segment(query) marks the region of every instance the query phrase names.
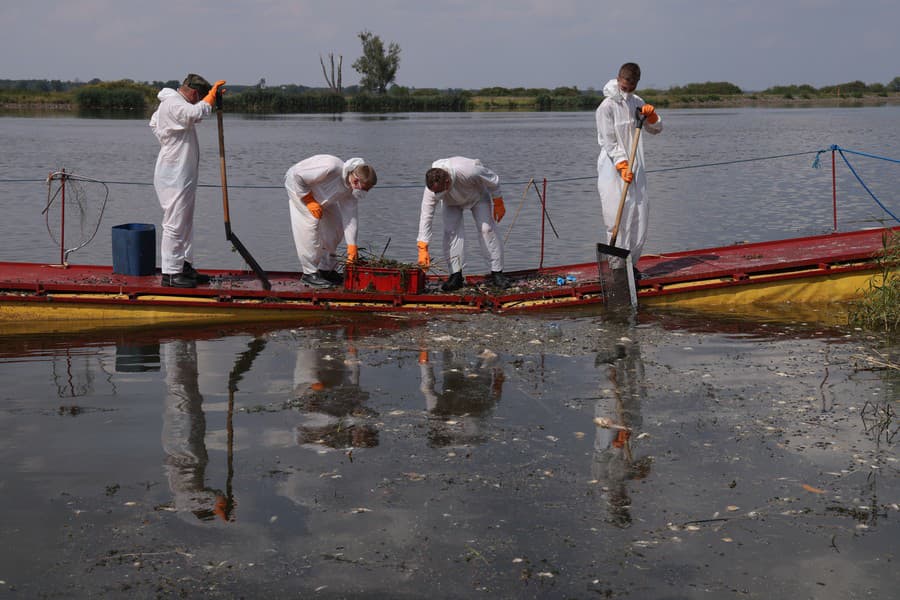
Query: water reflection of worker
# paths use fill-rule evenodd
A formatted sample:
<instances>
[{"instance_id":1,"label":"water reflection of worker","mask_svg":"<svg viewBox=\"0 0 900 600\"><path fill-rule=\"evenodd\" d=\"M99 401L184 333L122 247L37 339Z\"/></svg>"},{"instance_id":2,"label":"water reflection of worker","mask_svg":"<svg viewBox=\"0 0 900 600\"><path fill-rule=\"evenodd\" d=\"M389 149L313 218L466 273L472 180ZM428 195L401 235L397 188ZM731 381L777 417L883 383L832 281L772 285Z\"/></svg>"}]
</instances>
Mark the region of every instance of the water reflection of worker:
<instances>
[{"instance_id":1,"label":"water reflection of worker","mask_svg":"<svg viewBox=\"0 0 900 600\"><path fill-rule=\"evenodd\" d=\"M212 519L216 516L227 521L228 502L224 492L205 486L205 471L209 461L205 443L206 421L202 406L203 398L199 390L196 346L194 340L175 340L161 345L161 356L165 370L166 393L163 420L162 443L166 456L164 466L176 509L180 512L189 512L202 520Z\"/></svg>"},{"instance_id":2,"label":"water reflection of worker","mask_svg":"<svg viewBox=\"0 0 900 600\"><path fill-rule=\"evenodd\" d=\"M504 377L502 368L496 364L496 355L481 355L477 362L468 364L454 356L452 350L444 349L441 354L441 391L438 390L433 363L426 350L419 353L420 379L420 389L424 395L429 416L428 440L431 447L438 447L480 443L486 440L486 421L501 396ZM452 424L449 417L457 417Z\"/></svg>"},{"instance_id":3,"label":"water reflection of worker","mask_svg":"<svg viewBox=\"0 0 900 600\"><path fill-rule=\"evenodd\" d=\"M608 364L608 375L612 390L602 392L595 406L595 423L600 423L596 427L592 465L592 475L602 486L602 495L608 506L609 522L620 527L628 527L632 519L630 512L631 501L628 492L627 481L641 479L648 475L650 467L650 457L636 459L633 454L633 442L642 427L641 401L645 394L643 363L638 345L630 340L623 338L616 346L615 354L611 357L598 357L598 364Z\"/></svg>"},{"instance_id":4,"label":"water reflection of worker","mask_svg":"<svg viewBox=\"0 0 900 600\"><path fill-rule=\"evenodd\" d=\"M303 413L303 420L296 430L297 442L301 445L323 446L335 449L373 447L378 446L378 429L366 420L377 414L365 405L369 395L359 387L359 363L356 350L352 344L348 344L346 355L342 357L325 351L319 347L298 347L294 375L294 403Z\"/></svg>"}]
</instances>

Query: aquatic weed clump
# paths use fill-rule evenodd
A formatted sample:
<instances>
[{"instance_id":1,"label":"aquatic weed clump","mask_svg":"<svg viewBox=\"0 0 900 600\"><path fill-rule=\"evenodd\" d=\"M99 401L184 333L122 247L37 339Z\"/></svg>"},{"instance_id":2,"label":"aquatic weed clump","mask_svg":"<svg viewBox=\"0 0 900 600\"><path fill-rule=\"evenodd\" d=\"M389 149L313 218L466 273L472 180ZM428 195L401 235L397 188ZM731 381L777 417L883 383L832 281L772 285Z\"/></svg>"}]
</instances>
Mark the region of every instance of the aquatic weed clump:
<instances>
[{"instance_id":1,"label":"aquatic weed clump","mask_svg":"<svg viewBox=\"0 0 900 600\"><path fill-rule=\"evenodd\" d=\"M883 237L883 251L877 260L882 273L870 281L869 289L865 291L862 298L851 306L849 313L850 323L871 330L881 330L889 332L900 332L900 274L897 269L900 264L900 236L893 232L886 232Z\"/></svg>"}]
</instances>

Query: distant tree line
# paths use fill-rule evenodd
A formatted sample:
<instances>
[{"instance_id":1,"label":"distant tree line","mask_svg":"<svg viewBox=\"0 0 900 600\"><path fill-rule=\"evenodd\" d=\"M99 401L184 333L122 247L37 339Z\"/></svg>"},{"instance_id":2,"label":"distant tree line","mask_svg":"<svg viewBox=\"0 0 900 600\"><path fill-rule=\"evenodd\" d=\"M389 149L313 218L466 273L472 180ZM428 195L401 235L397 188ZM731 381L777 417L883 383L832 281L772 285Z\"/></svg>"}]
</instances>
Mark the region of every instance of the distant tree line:
<instances>
[{"instance_id":1,"label":"distant tree line","mask_svg":"<svg viewBox=\"0 0 900 600\"><path fill-rule=\"evenodd\" d=\"M580 91L577 87L537 88L516 88L490 87L472 90L427 88L414 88L392 85L383 93L357 85L342 88L342 94L331 88L294 85L267 86L262 78L257 85L228 85L224 109L232 112L267 113L414 112L461 112L473 110L593 110L603 100L602 93L592 89ZM147 111L156 107L158 91L164 87L178 88L179 80L139 82L127 79L107 82L96 79L87 82L52 80L6 80L0 80L0 104L48 104L73 105L82 110L103 111ZM855 81L818 88L808 85L774 86L760 92L746 92L730 82L692 83L667 89L641 89L637 91L646 101L662 106L683 103L712 102L742 97L756 98L813 99L826 97L857 98L867 95L885 96L900 92L900 75L886 84Z\"/></svg>"},{"instance_id":2,"label":"distant tree line","mask_svg":"<svg viewBox=\"0 0 900 600\"><path fill-rule=\"evenodd\" d=\"M80 109L90 111L145 111L147 106L156 98L152 86L133 82L129 80L120 80L120 81L92 83L75 89L75 100Z\"/></svg>"}]
</instances>

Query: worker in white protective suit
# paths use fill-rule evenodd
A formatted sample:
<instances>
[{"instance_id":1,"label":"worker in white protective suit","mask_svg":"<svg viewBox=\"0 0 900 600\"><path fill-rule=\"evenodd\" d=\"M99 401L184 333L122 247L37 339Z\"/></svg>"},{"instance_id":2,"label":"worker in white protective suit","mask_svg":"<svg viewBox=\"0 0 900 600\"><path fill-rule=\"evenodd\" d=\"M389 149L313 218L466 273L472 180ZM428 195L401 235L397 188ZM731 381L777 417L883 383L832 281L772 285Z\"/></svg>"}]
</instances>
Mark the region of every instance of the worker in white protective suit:
<instances>
[{"instance_id":1,"label":"worker in white protective suit","mask_svg":"<svg viewBox=\"0 0 900 600\"><path fill-rule=\"evenodd\" d=\"M490 265L492 283L499 288L507 288L511 284L503 272L503 247L495 226L506 214L498 175L483 165L480 160L456 156L435 161L426 173L426 187L422 197L417 245L418 249L418 264L426 268L431 265L429 246L432 236L433 220L436 206L440 202L443 207L443 245L444 255L449 262L450 277L441 286L442 291L455 291L466 285L462 272L464 265L464 239L462 219L464 210L470 209L478 229L480 246L483 255Z\"/></svg>"},{"instance_id":2,"label":"worker in white protective suit","mask_svg":"<svg viewBox=\"0 0 900 600\"><path fill-rule=\"evenodd\" d=\"M199 146L195 125L211 113L217 93L226 82L222 79L211 85L199 75L189 74L177 91L166 87L157 94L161 104L153 114L149 124L161 146L155 166L154 185L163 212L161 246L162 285L167 287L194 288L199 283L209 283L209 277L198 273L193 266L193 221L199 166Z\"/></svg>"},{"instance_id":3,"label":"worker in white protective suit","mask_svg":"<svg viewBox=\"0 0 900 600\"><path fill-rule=\"evenodd\" d=\"M288 193L292 232L302 271L301 281L311 287L327 287L343 284L343 277L336 271L337 259L335 253L337 246L345 239L347 246L347 263L357 262L358 256L357 236L358 224L358 201L365 198L367 191L377 184L376 171L361 158L352 158L346 161L330 155L316 155L294 164L286 173L285 184Z\"/></svg>"},{"instance_id":4,"label":"worker in white protective suit","mask_svg":"<svg viewBox=\"0 0 900 600\"><path fill-rule=\"evenodd\" d=\"M629 250L632 265L636 265L642 253L647 235L649 208L646 192L646 170L643 156L642 139L638 146L634 165L629 164L629 157L637 125L636 114L638 110L645 120L643 130L651 135L662 132L662 121L652 105L646 104L634 91L640 79L640 67L634 63L625 63L621 67L617 78L609 81L603 88L604 99L596 111L596 123L600 151L597 164L598 180L597 185L601 200L602 222L606 232L605 243L610 243L624 184L629 181L629 188L620 223L615 246Z\"/></svg>"}]
</instances>

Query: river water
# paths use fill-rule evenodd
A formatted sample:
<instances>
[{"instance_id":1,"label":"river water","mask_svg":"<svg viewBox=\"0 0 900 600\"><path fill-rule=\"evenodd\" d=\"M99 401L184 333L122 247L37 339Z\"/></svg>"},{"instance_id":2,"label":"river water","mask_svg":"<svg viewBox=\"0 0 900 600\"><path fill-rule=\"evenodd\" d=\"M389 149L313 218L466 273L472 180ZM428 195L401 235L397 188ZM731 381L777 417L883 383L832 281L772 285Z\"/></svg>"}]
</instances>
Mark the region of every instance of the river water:
<instances>
[{"instance_id":1,"label":"river water","mask_svg":"<svg viewBox=\"0 0 900 600\"><path fill-rule=\"evenodd\" d=\"M488 113L329 117L301 115L250 118L225 114L224 131L232 229L265 270L296 270L298 265L290 231L283 175L292 164L314 154L327 153L342 157L363 156L377 168L379 183L361 208L360 245L371 252L404 261L415 261L419 206L425 171L435 159L456 155L478 157L502 177L508 214L502 225L507 270L537 266L540 260L541 223L539 198L527 182L548 180L548 211L553 228L545 227L545 264L590 261L600 228L595 180L597 147L593 113ZM820 169L811 168L816 151L835 145L897 160L900 106L818 109L664 110L664 133L644 138L651 203L651 226L646 252L663 252L826 232L833 228L831 154L824 155ZM159 223L160 212L151 183L158 145L144 120L124 120L0 117L0 180L26 180L18 184L2 184L5 214L2 259L37 261L58 259L58 247L45 230L42 210L47 200L46 186L39 182L50 170L63 169L112 184L97 236L90 245L70 256L70 262L111 264L110 227L124 222ZM201 188L195 222L198 267L241 267L240 258L224 239L216 119L201 124L201 181L212 187ZM838 228L855 229L888 217L841 162L838 171ZM895 163L848 155L867 187L898 216ZM103 197L98 186L90 186L87 192L92 210L84 228L92 231ZM483 272L488 268L472 242L467 253L468 272ZM74 244L81 234L77 229L66 234Z\"/></svg>"},{"instance_id":2,"label":"river water","mask_svg":"<svg viewBox=\"0 0 900 600\"><path fill-rule=\"evenodd\" d=\"M0 597L418 597L849 598L888 597L897 589L898 486L895 418L899 388L896 343L847 327L829 312L786 309L722 317L642 310L626 320L599 312L534 317L379 317L252 326L115 330L39 336L0 334ZM540 205L528 180L548 181L548 210L559 239L546 229L545 264L589 260L599 227L594 180L596 140L592 113L224 117L232 228L265 269L297 269L281 181L290 164L315 153L365 157L378 168L380 182L361 209L362 246L399 260L413 261L422 175L433 159L458 154L479 157L503 177L508 212L507 269L534 267L540 259ZM830 152L814 170L815 151L832 146L897 160L900 106L838 109L670 110L661 136L645 136L652 210L648 253L827 232L833 227ZM0 118L0 188L3 200L1 260L57 261L60 253L44 226L45 174L59 168L108 183L110 195L94 240L68 258L71 262L110 263L110 226L130 222L159 223L151 180L157 146L144 120L8 116ZM240 267L223 238L215 119L201 125L201 189L196 224L199 267ZM875 225L885 214L845 166L838 164L838 229ZM853 167L877 199L898 215L896 164L847 153ZM469 272L486 269L470 244ZM96 207L98 184L85 184L86 199ZM628 436L594 423L629 427Z\"/></svg>"}]
</instances>

